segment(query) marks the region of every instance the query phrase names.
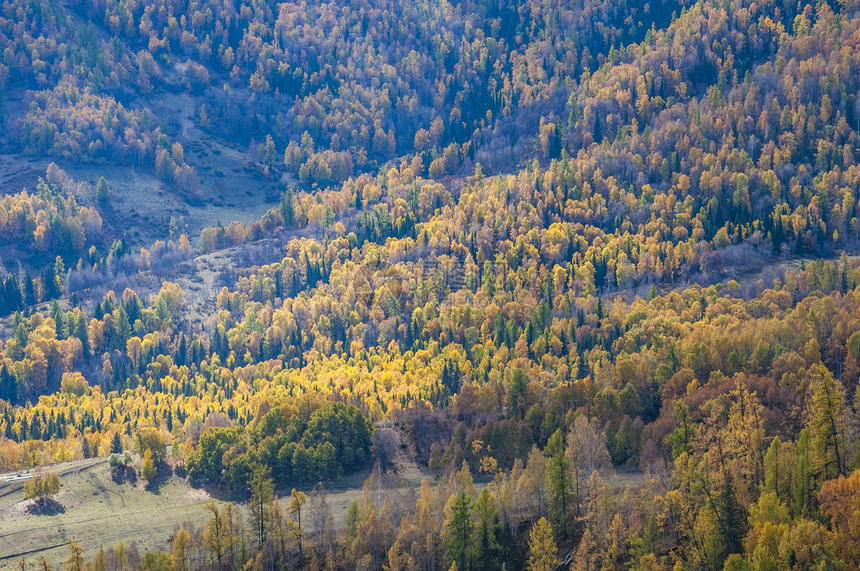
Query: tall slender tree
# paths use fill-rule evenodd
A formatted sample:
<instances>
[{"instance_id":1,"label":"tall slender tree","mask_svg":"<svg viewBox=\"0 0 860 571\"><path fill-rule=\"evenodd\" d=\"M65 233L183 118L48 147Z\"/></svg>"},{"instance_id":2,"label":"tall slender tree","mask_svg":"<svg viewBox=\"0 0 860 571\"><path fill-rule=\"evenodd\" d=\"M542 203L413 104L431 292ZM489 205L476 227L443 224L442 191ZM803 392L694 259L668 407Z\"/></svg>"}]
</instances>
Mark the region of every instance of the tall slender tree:
<instances>
[{"instance_id":1,"label":"tall slender tree","mask_svg":"<svg viewBox=\"0 0 860 571\"><path fill-rule=\"evenodd\" d=\"M306 495L303 491L298 491L294 488L291 493L291 498L290 503L287 509L288 514L295 516L295 520L291 522L291 534L298 547L299 563L300 569L304 564L303 537L304 529L302 523L302 509L308 499Z\"/></svg>"},{"instance_id":2,"label":"tall slender tree","mask_svg":"<svg viewBox=\"0 0 860 571\"><path fill-rule=\"evenodd\" d=\"M249 506L250 516L253 528L253 532L259 548L262 548L268 529L267 505L273 496L274 486L271 476L271 471L269 467L265 465L257 465L253 471L250 484L251 497L249 501Z\"/></svg>"},{"instance_id":3,"label":"tall slender tree","mask_svg":"<svg viewBox=\"0 0 860 571\"><path fill-rule=\"evenodd\" d=\"M451 507L451 514L447 526L448 533L447 546L447 558L462 571L470 571L472 567L472 555L473 549L472 544L473 526L471 510L472 506L472 501L467 492L463 491L456 496Z\"/></svg>"},{"instance_id":4,"label":"tall slender tree","mask_svg":"<svg viewBox=\"0 0 860 571\"><path fill-rule=\"evenodd\" d=\"M499 524L496 507L488 489L484 487L474 505L475 523L475 528L473 544L475 552L473 570L478 571L491 571L499 568L499 560L501 552L501 547L497 539Z\"/></svg>"},{"instance_id":5,"label":"tall slender tree","mask_svg":"<svg viewBox=\"0 0 860 571\"><path fill-rule=\"evenodd\" d=\"M557 527L561 530L562 536L566 537L568 532L568 522L574 497L571 469L571 462L566 453L562 429L558 429L550 438L545 449L547 460L546 464L550 495L549 508L550 515Z\"/></svg>"},{"instance_id":6,"label":"tall slender tree","mask_svg":"<svg viewBox=\"0 0 860 571\"><path fill-rule=\"evenodd\" d=\"M819 364L813 367L812 396L810 403L809 426L810 431L812 468L817 481L821 482L845 474L845 452L842 433L842 420L844 397L841 385L824 365Z\"/></svg>"}]
</instances>

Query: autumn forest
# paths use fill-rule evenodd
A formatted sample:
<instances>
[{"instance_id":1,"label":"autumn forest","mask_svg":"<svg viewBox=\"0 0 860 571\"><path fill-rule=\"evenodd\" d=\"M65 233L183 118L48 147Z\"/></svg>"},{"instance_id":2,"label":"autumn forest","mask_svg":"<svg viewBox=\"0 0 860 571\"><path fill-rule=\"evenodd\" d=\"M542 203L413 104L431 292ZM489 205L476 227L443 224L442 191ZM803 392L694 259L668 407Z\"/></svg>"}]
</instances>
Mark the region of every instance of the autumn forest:
<instances>
[{"instance_id":1,"label":"autumn forest","mask_svg":"<svg viewBox=\"0 0 860 571\"><path fill-rule=\"evenodd\" d=\"M0 510L0 568L83 571L170 570L544 571L858 569L860 560L860 2L769 0L452 0L335 0L300 2L265 0L3 0L0 7L0 477ZM194 513L157 533L73 532L65 523L109 493L92 479L92 500L71 491L83 465L100 467L118 506L134 493L157 502L161 488L200 498ZM22 533L19 529L61 528L50 546Z\"/></svg>"}]
</instances>

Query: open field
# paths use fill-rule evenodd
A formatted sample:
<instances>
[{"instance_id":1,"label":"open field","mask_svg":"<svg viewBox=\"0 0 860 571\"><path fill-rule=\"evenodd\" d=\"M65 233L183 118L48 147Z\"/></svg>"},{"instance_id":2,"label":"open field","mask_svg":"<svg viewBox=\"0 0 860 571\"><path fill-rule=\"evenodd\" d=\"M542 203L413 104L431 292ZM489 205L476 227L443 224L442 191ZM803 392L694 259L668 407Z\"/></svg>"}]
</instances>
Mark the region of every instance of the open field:
<instances>
[{"instance_id":1,"label":"open field","mask_svg":"<svg viewBox=\"0 0 860 571\"><path fill-rule=\"evenodd\" d=\"M141 553L166 545L175 528L185 522L200 524L206 519L202 506L212 499L205 491L193 489L176 477L167 478L156 491L148 491L140 481L135 484L117 484L111 478L107 457L53 465L48 470L59 474L62 487L54 508L46 514L34 513L32 502L23 498L23 482L0 482L0 568L9 568L22 557L33 561L42 556L56 563L64 561L67 555L66 539L72 537L79 541L88 557L92 556L100 545L114 545L121 541L129 542L135 538Z\"/></svg>"},{"instance_id":2,"label":"open field","mask_svg":"<svg viewBox=\"0 0 860 571\"><path fill-rule=\"evenodd\" d=\"M6 482L4 473L0 479L0 569L12 569L21 557L34 564L42 555L50 562L59 565L68 557L67 537L75 538L84 549L85 558L91 559L101 545L113 546L122 541L127 545L134 539L141 554L158 549L168 549L170 539L178 527L184 524L202 525L208 518L203 506L213 499L205 490L191 487L185 479L173 475L159 480L158 488L148 489L143 482L117 484L112 480L107 458L97 458L53 465L45 469L59 474L62 487L56 498L56 505L45 514L34 513L32 501L24 499L23 481ZM370 471L363 471L337 481L327 488L327 500L337 525L341 525L351 503L360 497L362 485ZM404 470L399 480L400 489L388 489L386 493L417 493L422 478L431 476L413 467ZM288 494L282 500L285 506L289 500Z\"/></svg>"}]
</instances>

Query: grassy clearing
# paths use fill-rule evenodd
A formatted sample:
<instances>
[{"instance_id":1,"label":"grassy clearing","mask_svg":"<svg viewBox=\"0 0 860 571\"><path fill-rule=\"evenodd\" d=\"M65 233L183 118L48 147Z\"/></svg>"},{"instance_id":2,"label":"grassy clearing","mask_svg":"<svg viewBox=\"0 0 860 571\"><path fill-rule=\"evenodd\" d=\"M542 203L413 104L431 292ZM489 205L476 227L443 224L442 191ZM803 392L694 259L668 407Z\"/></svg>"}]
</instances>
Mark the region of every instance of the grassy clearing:
<instances>
[{"instance_id":1,"label":"grassy clearing","mask_svg":"<svg viewBox=\"0 0 860 571\"><path fill-rule=\"evenodd\" d=\"M193 489L175 476L168 477L156 491L148 491L142 482L118 484L112 480L106 457L54 465L47 470L59 473L62 486L53 509L44 514L34 512L32 502L24 499L22 482L0 483L0 569L10 568L23 556L34 563L42 555L55 564L64 561L68 553L66 542L69 536L79 541L88 557L92 557L101 545L109 545L136 540L141 553L166 546L176 527L188 522L198 525L205 521L203 505L212 499L205 491Z\"/></svg>"},{"instance_id":2,"label":"grassy clearing","mask_svg":"<svg viewBox=\"0 0 860 571\"><path fill-rule=\"evenodd\" d=\"M91 559L101 545L108 546L135 541L141 554L158 549L168 549L170 539L181 525L201 526L209 518L203 506L213 499L205 490L191 487L185 479L172 475L160 479L157 487L149 488L142 482L118 484L112 480L107 457L58 464L45 468L60 475L62 487L55 506L46 513L34 513L32 501L24 500L23 481L9 482L0 477L0 569L12 569L22 556L33 564L42 556L55 565L63 563L68 556L67 537L75 538L84 549L86 558ZM335 523L341 527L350 504L361 497L363 483L370 474L369 469L341 479L327 487L327 501L333 513ZM402 470L395 486L384 490L385 494L417 494L422 479L431 477L411 464ZM289 493L281 499L285 508L289 501Z\"/></svg>"}]
</instances>

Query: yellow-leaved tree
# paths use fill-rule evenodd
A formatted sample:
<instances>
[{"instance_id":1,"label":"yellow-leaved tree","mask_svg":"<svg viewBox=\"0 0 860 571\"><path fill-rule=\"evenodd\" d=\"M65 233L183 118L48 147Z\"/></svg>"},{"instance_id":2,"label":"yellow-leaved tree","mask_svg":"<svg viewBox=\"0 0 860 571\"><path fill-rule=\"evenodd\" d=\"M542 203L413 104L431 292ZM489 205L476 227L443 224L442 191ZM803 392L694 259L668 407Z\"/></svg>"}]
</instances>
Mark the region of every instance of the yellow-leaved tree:
<instances>
[{"instance_id":1,"label":"yellow-leaved tree","mask_svg":"<svg viewBox=\"0 0 860 571\"><path fill-rule=\"evenodd\" d=\"M141 477L146 480L152 480L156 475L156 469L153 458L152 452L149 448L145 450L141 470Z\"/></svg>"},{"instance_id":2,"label":"yellow-leaved tree","mask_svg":"<svg viewBox=\"0 0 860 571\"><path fill-rule=\"evenodd\" d=\"M44 505L50 498L60 492L60 486L59 477L54 473L38 473L32 479L25 483L24 489L25 497L29 499L35 499L38 505Z\"/></svg>"},{"instance_id":3,"label":"yellow-leaved tree","mask_svg":"<svg viewBox=\"0 0 860 571\"><path fill-rule=\"evenodd\" d=\"M529 543L529 567L530 571L552 571L556 569L560 563L557 553L558 550L554 539L552 527L546 518L542 517L535 524L530 532Z\"/></svg>"}]
</instances>

